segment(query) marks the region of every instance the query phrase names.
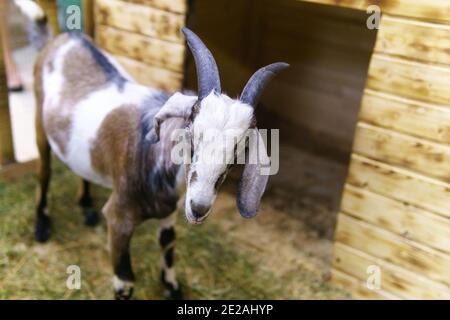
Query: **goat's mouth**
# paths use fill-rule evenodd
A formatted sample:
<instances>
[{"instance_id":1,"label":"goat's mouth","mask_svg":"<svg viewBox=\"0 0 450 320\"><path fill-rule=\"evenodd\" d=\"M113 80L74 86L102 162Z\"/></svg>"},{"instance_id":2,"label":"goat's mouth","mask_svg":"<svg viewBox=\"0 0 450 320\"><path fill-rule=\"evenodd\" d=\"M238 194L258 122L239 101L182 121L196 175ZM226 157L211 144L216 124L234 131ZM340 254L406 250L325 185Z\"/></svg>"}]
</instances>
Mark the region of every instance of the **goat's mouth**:
<instances>
[{"instance_id":1,"label":"goat's mouth","mask_svg":"<svg viewBox=\"0 0 450 320\"><path fill-rule=\"evenodd\" d=\"M199 217L194 217L192 214L188 213L186 214L186 218L189 223L195 225L199 225L203 223L209 215L209 212L203 216Z\"/></svg>"}]
</instances>

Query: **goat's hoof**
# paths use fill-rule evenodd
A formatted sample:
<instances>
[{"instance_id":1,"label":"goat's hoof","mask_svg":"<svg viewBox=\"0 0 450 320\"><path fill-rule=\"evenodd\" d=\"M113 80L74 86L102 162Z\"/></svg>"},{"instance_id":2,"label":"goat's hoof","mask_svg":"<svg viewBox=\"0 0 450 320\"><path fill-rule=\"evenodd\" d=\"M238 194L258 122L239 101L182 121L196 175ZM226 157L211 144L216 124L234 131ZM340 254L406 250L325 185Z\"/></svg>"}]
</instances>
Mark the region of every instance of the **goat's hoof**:
<instances>
[{"instance_id":1,"label":"goat's hoof","mask_svg":"<svg viewBox=\"0 0 450 320\"><path fill-rule=\"evenodd\" d=\"M172 300L182 300L183 298L183 294L181 288L176 288L178 289L165 289L164 293L164 297L167 299Z\"/></svg>"},{"instance_id":2,"label":"goat's hoof","mask_svg":"<svg viewBox=\"0 0 450 320\"><path fill-rule=\"evenodd\" d=\"M133 294L133 287L126 289L119 289L114 291L115 295L115 299L118 300L130 300Z\"/></svg>"},{"instance_id":3,"label":"goat's hoof","mask_svg":"<svg viewBox=\"0 0 450 320\"><path fill-rule=\"evenodd\" d=\"M35 228L35 240L38 242L43 243L47 241L50 237L51 233L50 228L50 219L46 216L41 216L43 217L39 217L36 223Z\"/></svg>"},{"instance_id":4,"label":"goat's hoof","mask_svg":"<svg viewBox=\"0 0 450 320\"><path fill-rule=\"evenodd\" d=\"M98 213L92 208L85 208L84 210L83 208L84 218L84 224L87 226L93 227L97 225L98 225L100 219Z\"/></svg>"},{"instance_id":5,"label":"goat's hoof","mask_svg":"<svg viewBox=\"0 0 450 320\"><path fill-rule=\"evenodd\" d=\"M166 299L173 300L182 300L183 298L182 290L181 289L180 284L174 284L166 280L166 275L165 270L161 270L160 277L160 279L164 287L164 296ZM177 288L174 287L176 286Z\"/></svg>"}]
</instances>

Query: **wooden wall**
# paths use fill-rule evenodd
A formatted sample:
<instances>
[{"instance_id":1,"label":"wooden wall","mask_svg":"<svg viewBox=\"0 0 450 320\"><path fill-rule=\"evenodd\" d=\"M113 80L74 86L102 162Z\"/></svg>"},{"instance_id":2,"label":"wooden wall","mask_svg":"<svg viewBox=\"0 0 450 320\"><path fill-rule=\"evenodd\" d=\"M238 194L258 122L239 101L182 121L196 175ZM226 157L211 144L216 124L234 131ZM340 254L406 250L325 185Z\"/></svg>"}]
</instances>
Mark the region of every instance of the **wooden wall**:
<instances>
[{"instance_id":1,"label":"wooden wall","mask_svg":"<svg viewBox=\"0 0 450 320\"><path fill-rule=\"evenodd\" d=\"M8 89L7 82L6 67L4 62L3 45L5 41L9 41L8 34L3 32L6 28L6 3L0 3L0 8L3 12L0 13L0 18L4 21L0 21L0 23L4 23L3 27L0 31L0 168L5 165L15 161L14 153L12 132L9 102Z\"/></svg>"},{"instance_id":2,"label":"wooden wall","mask_svg":"<svg viewBox=\"0 0 450 320\"><path fill-rule=\"evenodd\" d=\"M97 43L109 53L113 54L124 67L135 79L143 84L173 91L181 89L183 80L185 51L184 39L180 31L185 24L187 5L186 0L97 0L95 4L95 16L96 20L95 37Z\"/></svg>"},{"instance_id":3,"label":"wooden wall","mask_svg":"<svg viewBox=\"0 0 450 320\"><path fill-rule=\"evenodd\" d=\"M275 1L269 0L234 0L220 1L195 0L190 26L208 43L218 62L224 90L232 96L238 95L252 73L262 66L277 61L285 61L291 64L291 68L276 78L264 93L261 102L264 127L280 127L283 140L289 140L302 147L320 148L327 156L335 155L344 161L348 161L358 112L367 72L370 56L374 45L376 32L364 28L366 15L358 11L286 0ZM187 85L195 89L196 83L194 66L190 64Z\"/></svg>"},{"instance_id":4,"label":"wooden wall","mask_svg":"<svg viewBox=\"0 0 450 320\"><path fill-rule=\"evenodd\" d=\"M450 21L444 22L438 20L444 17L439 14L431 16L434 22L384 14L382 20L370 66L355 135L350 167L337 225L333 265L333 280L351 289L357 298L450 299L450 54ZM371 265L379 265L382 273L381 289L376 291L368 290L365 283L368 277L367 268ZM442 3L439 12L450 12L450 4L436 1L421 4L430 12ZM426 12L415 11L413 16L428 17ZM407 2L403 13L409 13Z\"/></svg>"}]
</instances>

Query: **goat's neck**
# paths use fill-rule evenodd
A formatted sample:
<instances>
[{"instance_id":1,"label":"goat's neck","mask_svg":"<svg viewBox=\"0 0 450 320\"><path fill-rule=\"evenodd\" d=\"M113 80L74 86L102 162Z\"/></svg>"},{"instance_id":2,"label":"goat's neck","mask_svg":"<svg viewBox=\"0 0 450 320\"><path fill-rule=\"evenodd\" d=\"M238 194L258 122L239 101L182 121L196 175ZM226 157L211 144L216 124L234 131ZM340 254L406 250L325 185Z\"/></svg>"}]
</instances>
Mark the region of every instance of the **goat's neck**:
<instances>
[{"instance_id":1,"label":"goat's neck","mask_svg":"<svg viewBox=\"0 0 450 320\"><path fill-rule=\"evenodd\" d=\"M179 118L170 118L163 122L160 133L160 140L157 144L152 144L145 139L146 129L146 124L142 123L143 130L136 149L134 174L135 178L132 191L139 199L141 203L150 213L157 212L163 214L167 214L174 211L178 200L182 195L185 187L184 170L184 166L176 164L172 161L171 156L172 148L175 142L170 141L171 135L174 130L183 129L186 125L186 121Z\"/></svg>"}]
</instances>

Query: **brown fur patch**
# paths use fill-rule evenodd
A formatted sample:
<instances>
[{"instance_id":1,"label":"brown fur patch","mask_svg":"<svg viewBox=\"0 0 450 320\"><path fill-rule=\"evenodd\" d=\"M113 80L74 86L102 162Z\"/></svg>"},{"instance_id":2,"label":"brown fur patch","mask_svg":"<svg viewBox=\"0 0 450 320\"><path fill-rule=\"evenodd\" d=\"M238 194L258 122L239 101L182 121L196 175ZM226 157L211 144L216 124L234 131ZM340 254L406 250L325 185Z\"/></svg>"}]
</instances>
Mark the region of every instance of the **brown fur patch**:
<instances>
[{"instance_id":1,"label":"brown fur patch","mask_svg":"<svg viewBox=\"0 0 450 320\"><path fill-rule=\"evenodd\" d=\"M77 103L93 91L99 89L108 83L108 80L103 70L93 58L91 52L80 42L71 50L66 54L63 66L64 85L61 94L61 99L65 101L69 101L72 106Z\"/></svg>"},{"instance_id":2,"label":"brown fur patch","mask_svg":"<svg viewBox=\"0 0 450 320\"><path fill-rule=\"evenodd\" d=\"M140 113L137 105L123 105L110 112L103 121L99 129L97 137L92 143L91 148L91 162L94 169L101 175L112 177L113 181L117 181L122 176L126 175L127 161L132 159L133 155L129 151L135 148L138 141L138 135L140 131Z\"/></svg>"}]
</instances>

